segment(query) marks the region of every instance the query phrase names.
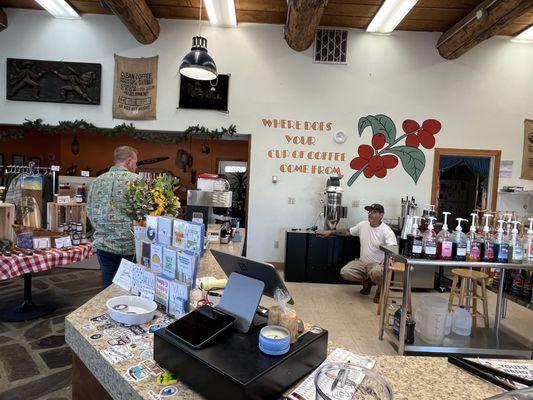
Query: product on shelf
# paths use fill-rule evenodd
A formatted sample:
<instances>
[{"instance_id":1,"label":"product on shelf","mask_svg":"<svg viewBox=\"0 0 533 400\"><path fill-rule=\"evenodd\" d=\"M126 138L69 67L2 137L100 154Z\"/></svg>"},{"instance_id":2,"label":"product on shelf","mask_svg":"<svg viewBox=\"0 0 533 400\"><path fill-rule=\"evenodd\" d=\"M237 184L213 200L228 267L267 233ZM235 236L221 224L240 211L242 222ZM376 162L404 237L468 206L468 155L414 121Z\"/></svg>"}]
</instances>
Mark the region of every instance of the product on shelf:
<instances>
[{"instance_id":1,"label":"product on shelf","mask_svg":"<svg viewBox=\"0 0 533 400\"><path fill-rule=\"evenodd\" d=\"M477 213L471 213L472 221L470 229L467 235L466 234L467 239L466 254L466 260L472 262L477 262L481 261L481 239L476 232L476 228L475 219L478 216Z\"/></svg>"},{"instance_id":2,"label":"product on shelf","mask_svg":"<svg viewBox=\"0 0 533 400\"><path fill-rule=\"evenodd\" d=\"M494 243L493 238L490 232L489 220L492 216L491 214L484 214L485 222L483 229L482 247L481 256L482 261L487 262L494 262Z\"/></svg>"},{"instance_id":3,"label":"product on shelf","mask_svg":"<svg viewBox=\"0 0 533 400\"><path fill-rule=\"evenodd\" d=\"M462 231L461 225L462 221L466 221L466 219L460 218L456 218L457 221L457 225L452 237L452 255L454 260L459 261L466 261L467 240L466 236Z\"/></svg>"},{"instance_id":4,"label":"product on shelf","mask_svg":"<svg viewBox=\"0 0 533 400\"><path fill-rule=\"evenodd\" d=\"M520 223L517 221L512 221L513 226L509 243L509 252L508 256L509 262L513 263L517 263L521 264L523 259L523 246L522 239L519 235L519 232L516 226Z\"/></svg>"},{"instance_id":5,"label":"product on shelf","mask_svg":"<svg viewBox=\"0 0 533 400\"><path fill-rule=\"evenodd\" d=\"M506 222L503 220L498 220L499 226L498 228L494 246L495 260L500 263L508 263L508 259L509 239L508 241L504 234L503 224Z\"/></svg>"},{"instance_id":6,"label":"product on shelf","mask_svg":"<svg viewBox=\"0 0 533 400\"><path fill-rule=\"evenodd\" d=\"M450 212L443 212L444 218L444 223L442 229L437 236L437 258L441 260L452 260L452 245L451 234L448 228L447 222L447 218Z\"/></svg>"},{"instance_id":7,"label":"product on shelf","mask_svg":"<svg viewBox=\"0 0 533 400\"><path fill-rule=\"evenodd\" d=\"M411 232L407 236L407 253L409 257L414 258L421 258L422 254L423 237L418 227L417 220L421 218L417 216L413 216L413 224Z\"/></svg>"},{"instance_id":8,"label":"product on shelf","mask_svg":"<svg viewBox=\"0 0 533 400\"><path fill-rule=\"evenodd\" d=\"M533 218L528 218L529 222L529 229L527 233L527 237L524 238L524 260L527 262L532 263L533 261Z\"/></svg>"},{"instance_id":9,"label":"product on shelf","mask_svg":"<svg viewBox=\"0 0 533 400\"><path fill-rule=\"evenodd\" d=\"M437 218L433 217L427 217L429 224L427 229L423 236L423 250L424 258L429 259L436 259L437 253L437 236L434 230L433 221Z\"/></svg>"}]
</instances>

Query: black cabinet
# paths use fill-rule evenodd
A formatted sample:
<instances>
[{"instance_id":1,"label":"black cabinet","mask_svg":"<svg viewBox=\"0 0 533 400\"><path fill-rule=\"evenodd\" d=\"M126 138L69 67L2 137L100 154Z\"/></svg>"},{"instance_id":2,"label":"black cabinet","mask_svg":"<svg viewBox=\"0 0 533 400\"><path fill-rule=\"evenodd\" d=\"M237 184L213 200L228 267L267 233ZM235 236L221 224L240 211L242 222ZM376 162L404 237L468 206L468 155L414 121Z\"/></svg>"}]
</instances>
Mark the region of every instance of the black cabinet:
<instances>
[{"instance_id":1,"label":"black cabinet","mask_svg":"<svg viewBox=\"0 0 533 400\"><path fill-rule=\"evenodd\" d=\"M343 236L322 237L310 232L288 231L286 235L285 280L291 282L337 283L341 282L340 274L340 270L345 264L354 259L359 257L359 237Z\"/></svg>"}]
</instances>

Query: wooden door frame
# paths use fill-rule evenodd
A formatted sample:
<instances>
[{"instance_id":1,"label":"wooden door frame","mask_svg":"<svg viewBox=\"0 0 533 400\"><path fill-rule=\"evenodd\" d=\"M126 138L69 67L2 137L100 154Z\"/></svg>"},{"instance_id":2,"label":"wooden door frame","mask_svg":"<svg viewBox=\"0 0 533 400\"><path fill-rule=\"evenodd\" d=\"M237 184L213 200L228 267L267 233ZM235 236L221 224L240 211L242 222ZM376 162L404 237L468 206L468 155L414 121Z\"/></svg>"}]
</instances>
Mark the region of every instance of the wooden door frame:
<instances>
[{"instance_id":1,"label":"wooden door frame","mask_svg":"<svg viewBox=\"0 0 533 400\"><path fill-rule=\"evenodd\" d=\"M455 156L494 157L493 174L493 178L491 192L491 203L490 207L493 211L497 209L497 198L499 179L499 173L501 157L501 150L464 149L450 148L435 148L434 157L434 162L431 195L431 204L437 205L437 193L438 189L437 185L439 174L439 161L441 156Z\"/></svg>"}]
</instances>

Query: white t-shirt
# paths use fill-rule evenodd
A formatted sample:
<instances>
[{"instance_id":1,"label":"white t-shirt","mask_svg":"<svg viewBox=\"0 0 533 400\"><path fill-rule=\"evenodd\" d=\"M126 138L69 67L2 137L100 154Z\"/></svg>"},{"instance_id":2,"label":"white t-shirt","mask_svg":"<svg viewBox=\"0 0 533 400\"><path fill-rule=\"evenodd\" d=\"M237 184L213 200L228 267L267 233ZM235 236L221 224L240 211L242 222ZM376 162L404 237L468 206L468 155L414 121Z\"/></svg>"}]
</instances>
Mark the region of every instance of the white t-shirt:
<instances>
[{"instance_id":1,"label":"white t-shirt","mask_svg":"<svg viewBox=\"0 0 533 400\"><path fill-rule=\"evenodd\" d=\"M349 229L351 236L360 236L360 260L366 263L381 263L384 258L384 253L379 248L380 245L397 245L396 235L388 225L382 222L378 227L372 228L369 221L363 221Z\"/></svg>"}]
</instances>

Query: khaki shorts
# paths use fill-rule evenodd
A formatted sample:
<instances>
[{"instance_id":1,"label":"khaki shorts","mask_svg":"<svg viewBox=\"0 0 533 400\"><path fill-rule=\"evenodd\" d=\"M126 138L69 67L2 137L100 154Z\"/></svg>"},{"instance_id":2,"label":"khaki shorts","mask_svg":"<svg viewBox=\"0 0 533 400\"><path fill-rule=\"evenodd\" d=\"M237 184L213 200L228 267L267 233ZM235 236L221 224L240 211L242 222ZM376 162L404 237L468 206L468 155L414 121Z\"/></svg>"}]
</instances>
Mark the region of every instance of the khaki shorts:
<instances>
[{"instance_id":1,"label":"khaki shorts","mask_svg":"<svg viewBox=\"0 0 533 400\"><path fill-rule=\"evenodd\" d=\"M358 259L355 259L347 264L340 270L340 274L343 279L349 281L353 281L362 282L362 281L370 278L370 273L374 270L383 271L382 265L378 263L365 263Z\"/></svg>"}]
</instances>

